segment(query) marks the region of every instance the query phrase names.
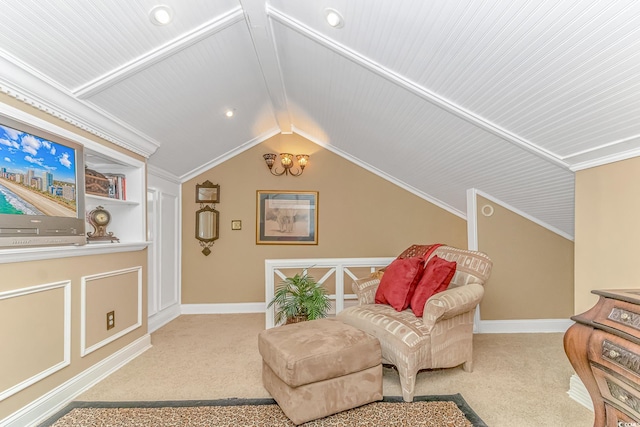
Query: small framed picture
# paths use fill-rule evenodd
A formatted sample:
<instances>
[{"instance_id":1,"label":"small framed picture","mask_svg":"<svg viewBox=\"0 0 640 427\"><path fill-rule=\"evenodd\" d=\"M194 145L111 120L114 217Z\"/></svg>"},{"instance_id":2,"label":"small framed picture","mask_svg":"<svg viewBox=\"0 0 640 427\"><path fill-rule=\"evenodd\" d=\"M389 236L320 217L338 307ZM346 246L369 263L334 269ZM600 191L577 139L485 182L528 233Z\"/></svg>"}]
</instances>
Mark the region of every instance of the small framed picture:
<instances>
[{"instance_id":1,"label":"small framed picture","mask_svg":"<svg viewBox=\"0 0 640 427\"><path fill-rule=\"evenodd\" d=\"M213 184L208 180L201 184L196 184L196 203L219 203L220 199L220 186L217 184Z\"/></svg>"},{"instance_id":2,"label":"small framed picture","mask_svg":"<svg viewBox=\"0 0 640 427\"><path fill-rule=\"evenodd\" d=\"M293 245L318 245L318 192L310 191L269 191L257 190L257 209L256 244Z\"/></svg>"}]
</instances>

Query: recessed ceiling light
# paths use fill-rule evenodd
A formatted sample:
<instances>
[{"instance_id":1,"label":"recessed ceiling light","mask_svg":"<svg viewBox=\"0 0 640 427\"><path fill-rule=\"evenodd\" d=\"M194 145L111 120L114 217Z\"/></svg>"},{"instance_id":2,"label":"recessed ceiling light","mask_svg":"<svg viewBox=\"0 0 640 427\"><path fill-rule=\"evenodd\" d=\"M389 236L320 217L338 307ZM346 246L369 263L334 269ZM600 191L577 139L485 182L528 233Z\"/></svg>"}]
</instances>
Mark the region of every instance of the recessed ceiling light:
<instances>
[{"instance_id":1,"label":"recessed ceiling light","mask_svg":"<svg viewBox=\"0 0 640 427\"><path fill-rule=\"evenodd\" d=\"M227 109L225 112L225 116L229 118L233 117L235 113L235 109Z\"/></svg>"},{"instance_id":2,"label":"recessed ceiling light","mask_svg":"<svg viewBox=\"0 0 640 427\"><path fill-rule=\"evenodd\" d=\"M164 5L158 5L153 7L149 13L149 16L152 23L156 25L167 25L172 21L173 17L173 13L172 9L168 6Z\"/></svg>"},{"instance_id":3,"label":"recessed ceiling light","mask_svg":"<svg viewBox=\"0 0 640 427\"><path fill-rule=\"evenodd\" d=\"M344 25L344 19L340 13L336 10L331 8L327 8L326 10L325 8L325 17L329 25L335 28L342 28Z\"/></svg>"}]
</instances>

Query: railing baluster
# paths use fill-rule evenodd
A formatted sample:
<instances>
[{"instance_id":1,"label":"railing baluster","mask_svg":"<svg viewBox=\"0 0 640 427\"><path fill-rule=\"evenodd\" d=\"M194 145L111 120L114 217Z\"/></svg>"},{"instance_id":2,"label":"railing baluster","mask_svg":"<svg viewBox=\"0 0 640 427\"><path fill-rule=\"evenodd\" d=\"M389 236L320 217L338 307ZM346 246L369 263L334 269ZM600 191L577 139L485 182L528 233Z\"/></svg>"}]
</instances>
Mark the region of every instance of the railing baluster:
<instances>
[{"instance_id":1,"label":"railing baluster","mask_svg":"<svg viewBox=\"0 0 640 427\"><path fill-rule=\"evenodd\" d=\"M317 283L323 283L331 274L335 274L335 282L336 290L334 298L335 300L335 310L336 314L344 309L344 303L345 299L353 300L356 297L352 294L346 295L345 290L344 275L346 274L353 280L358 279L348 268L356 268L369 267L372 273L377 268L388 265L395 257L379 257L377 258L330 258L308 259L283 259L265 260L265 318L266 328L270 328L274 326L274 307L266 308L266 307L272 299L275 291L275 275L284 280L288 277L281 270L287 269L300 268L304 274L309 268L328 268L329 270Z\"/></svg>"}]
</instances>

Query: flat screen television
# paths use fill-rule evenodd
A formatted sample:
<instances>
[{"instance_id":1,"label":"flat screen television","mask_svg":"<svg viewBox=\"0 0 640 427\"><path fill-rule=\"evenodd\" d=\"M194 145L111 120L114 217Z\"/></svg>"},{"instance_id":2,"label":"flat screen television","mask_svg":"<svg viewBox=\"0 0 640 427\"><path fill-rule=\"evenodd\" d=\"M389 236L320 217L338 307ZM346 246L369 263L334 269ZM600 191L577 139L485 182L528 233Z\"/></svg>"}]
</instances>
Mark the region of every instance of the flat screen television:
<instances>
[{"instance_id":1,"label":"flat screen television","mask_svg":"<svg viewBox=\"0 0 640 427\"><path fill-rule=\"evenodd\" d=\"M83 146L78 143L0 115L0 248L65 245L86 245L84 199L84 159Z\"/></svg>"}]
</instances>

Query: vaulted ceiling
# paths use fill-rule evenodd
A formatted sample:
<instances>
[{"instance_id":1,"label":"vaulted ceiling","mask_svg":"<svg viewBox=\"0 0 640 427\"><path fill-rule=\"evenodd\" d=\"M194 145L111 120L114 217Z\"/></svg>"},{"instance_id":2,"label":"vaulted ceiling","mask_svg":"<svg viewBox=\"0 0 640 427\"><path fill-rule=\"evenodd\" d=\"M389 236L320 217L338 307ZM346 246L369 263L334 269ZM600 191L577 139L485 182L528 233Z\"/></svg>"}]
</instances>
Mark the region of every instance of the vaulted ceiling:
<instances>
[{"instance_id":1,"label":"vaulted ceiling","mask_svg":"<svg viewBox=\"0 0 640 427\"><path fill-rule=\"evenodd\" d=\"M162 27L151 22L149 12L157 3L153 0L19 0L0 0L0 89L95 134L150 157L148 164L184 180L275 134L295 132L463 216L466 212L466 189L477 188L569 237L573 236L574 174L577 170L639 155L640 147L640 1L542 0L313 0L161 0L173 10L173 22ZM326 8L336 9L345 19L342 28L330 27L325 19ZM230 120L224 114L229 108L236 114Z\"/></svg>"}]
</instances>

